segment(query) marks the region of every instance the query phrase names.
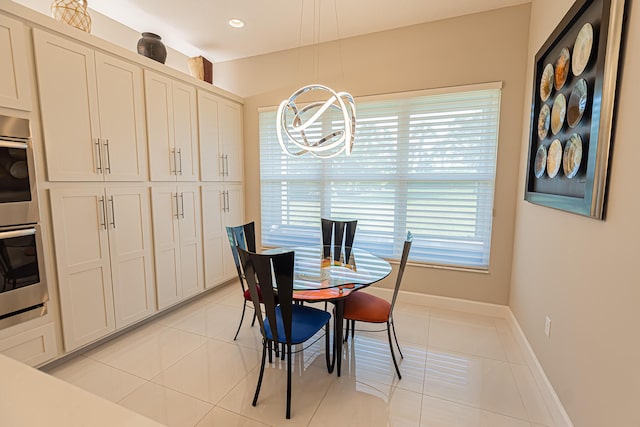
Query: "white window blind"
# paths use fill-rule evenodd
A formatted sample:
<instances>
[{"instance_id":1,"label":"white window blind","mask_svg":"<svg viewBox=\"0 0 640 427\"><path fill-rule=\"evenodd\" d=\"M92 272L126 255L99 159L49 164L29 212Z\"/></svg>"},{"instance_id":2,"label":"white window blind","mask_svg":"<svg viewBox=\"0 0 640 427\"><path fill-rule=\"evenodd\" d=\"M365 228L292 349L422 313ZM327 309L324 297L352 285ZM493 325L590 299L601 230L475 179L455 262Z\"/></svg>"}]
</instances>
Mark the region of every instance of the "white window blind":
<instances>
[{"instance_id":1,"label":"white window blind","mask_svg":"<svg viewBox=\"0 0 640 427\"><path fill-rule=\"evenodd\" d=\"M276 110L262 110L259 115L262 228L262 240L264 247L316 244L321 241L320 218L358 219L355 245L389 259L399 259L407 230L414 235L410 261L487 270L489 264L500 102L499 84L477 90L439 90L437 94L402 94L357 100L357 124L355 144L352 155L320 160L308 154L292 158L282 152L275 133ZM334 120L329 115L317 124L313 132L327 134Z\"/></svg>"}]
</instances>

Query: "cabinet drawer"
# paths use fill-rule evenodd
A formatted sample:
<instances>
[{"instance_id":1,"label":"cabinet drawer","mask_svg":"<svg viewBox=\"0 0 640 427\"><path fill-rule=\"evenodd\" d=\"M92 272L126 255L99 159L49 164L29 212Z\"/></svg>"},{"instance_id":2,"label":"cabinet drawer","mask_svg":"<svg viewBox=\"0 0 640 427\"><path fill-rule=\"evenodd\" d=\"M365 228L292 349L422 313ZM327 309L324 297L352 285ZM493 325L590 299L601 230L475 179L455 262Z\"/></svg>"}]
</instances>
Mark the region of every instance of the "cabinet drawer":
<instances>
[{"instance_id":1,"label":"cabinet drawer","mask_svg":"<svg viewBox=\"0 0 640 427\"><path fill-rule=\"evenodd\" d=\"M57 347L55 339L55 331L53 323L51 323L29 330L28 330L13 336L0 340L0 353L31 366L37 366L57 356Z\"/></svg>"}]
</instances>

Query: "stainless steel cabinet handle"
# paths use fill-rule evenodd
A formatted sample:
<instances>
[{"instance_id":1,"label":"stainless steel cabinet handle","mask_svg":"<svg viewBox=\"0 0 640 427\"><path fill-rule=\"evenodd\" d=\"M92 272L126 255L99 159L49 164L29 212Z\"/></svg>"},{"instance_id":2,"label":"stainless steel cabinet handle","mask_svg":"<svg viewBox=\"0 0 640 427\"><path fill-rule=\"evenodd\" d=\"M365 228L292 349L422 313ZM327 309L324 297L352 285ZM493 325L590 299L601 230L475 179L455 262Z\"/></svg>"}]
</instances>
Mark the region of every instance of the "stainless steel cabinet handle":
<instances>
[{"instance_id":1,"label":"stainless steel cabinet handle","mask_svg":"<svg viewBox=\"0 0 640 427\"><path fill-rule=\"evenodd\" d=\"M221 176L225 176L225 166L224 155L221 155L220 158L220 170L219 175Z\"/></svg>"},{"instance_id":2,"label":"stainless steel cabinet handle","mask_svg":"<svg viewBox=\"0 0 640 427\"><path fill-rule=\"evenodd\" d=\"M105 139L104 146L105 144L106 160L105 172L111 174L110 152L109 141L109 139Z\"/></svg>"},{"instance_id":3,"label":"stainless steel cabinet handle","mask_svg":"<svg viewBox=\"0 0 640 427\"><path fill-rule=\"evenodd\" d=\"M114 229L116 228L115 215L114 201L114 197L112 196L110 196L109 200L111 207L111 215L112 221L111 219L111 224Z\"/></svg>"},{"instance_id":4,"label":"stainless steel cabinet handle","mask_svg":"<svg viewBox=\"0 0 640 427\"><path fill-rule=\"evenodd\" d=\"M225 176L229 176L229 170L228 155L226 155L224 156L225 162Z\"/></svg>"},{"instance_id":5,"label":"stainless steel cabinet handle","mask_svg":"<svg viewBox=\"0 0 640 427\"><path fill-rule=\"evenodd\" d=\"M0 232L0 239L6 239L18 237L22 237L31 235L35 235L37 229L33 228L27 228L29 229L15 230L3 232Z\"/></svg>"},{"instance_id":6,"label":"stainless steel cabinet handle","mask_svg":"<svg viewBox=\"0 0 640 427\"><path fill-rule=\"evenodd\" d=\"M182 161L182 154L181 149L178 149L179 163L180 167L179 170L179 174L181 175L183 174Z\"/></svg>"},{"instance_id":7,"label":"stainless steel cabinet handle","mask_svg":"<svg viewBox=\"0 0 640 427\"><path fill-rule=\"evenodd\" d=\"M181 204L181 216L184 220L184 193L181 192L180 194Z\"/></svg>"},{"instance_id":8,"label":"stainless steel cabinet handle","mask_svg":"<svg viewBox=\"0 0 640 427\"><path fill-rule=\"evenodd\" d=\"M5 148L9 148L24 149L24 150L28 149L28 145L27 143L19 142L14 142L10 140L6 140L2 139L4 137L0 137L0 143L0 147Z\"/></svg>"},{"instance_id":9,"label":"stainless steel cabinet handle","mask_svg":"<svg viewBox=\"0 0 640 427\"><path fill-rule=\"evenodd\" d=\"M100 225L103 229L107 229L106 209L105 202L105 197L101 196L99 201L102 214L101 222Z\"/></svg>"},{"instance_id":10,"label":"stainless steel cabinet handle","mask_svg":"<svg viewBox=\"0 0 640 427\"><path fill-rule=\"evenodd\" d=\"M103 172L102 164L101 147L101 142L99 138L97 138L94 147L96 149L97 153L97 165L96 169L98 173L102 174Z\"/></svg>"},{"instance_id":11,"label":"stainless steel cabinet handle","mask_svg":"<svg viewBox=\"0 0 640 427\"><path fill-rule=\"evenodd\" d=\"M171 152L173 156L173 164L174 168L171 170L171 174L176 175L177 175L177 164L176 151L174 147L172 150L171 148Z\"/></svg>"},{"instance_id":12,"label":"stainless steel cabinet handle","mask_svg":"<svg viewBox=\"0 0 640 427\"><path fill-rule=\"evenodd\" d=\"M225 190L225 207L226 205L225 211L228 212L230 211L229 194L228 190Z\"/></svg>"},{"instance_id":13,"label":"stainless steel cabinet handle","mask_svg":"<svg viewBox=\"0 0 640 427\"><path fill-rule=\"evenodd\" d=\"M174 196L172 193L172 197L175 197L176 216L176 219L179 219L180 215L179 210L178 200L178 196L177 192Z\"/></svg>"}]
</instances>

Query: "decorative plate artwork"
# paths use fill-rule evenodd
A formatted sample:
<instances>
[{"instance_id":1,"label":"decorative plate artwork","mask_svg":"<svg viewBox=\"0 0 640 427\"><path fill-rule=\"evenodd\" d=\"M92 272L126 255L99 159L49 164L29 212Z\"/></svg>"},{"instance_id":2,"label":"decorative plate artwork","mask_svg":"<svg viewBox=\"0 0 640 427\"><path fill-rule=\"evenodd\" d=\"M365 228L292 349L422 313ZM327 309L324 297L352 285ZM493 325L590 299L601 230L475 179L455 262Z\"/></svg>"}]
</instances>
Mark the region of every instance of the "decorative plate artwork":
<instances>
[{"instance_id":1,"label":"decorative plate artwork","mask_svg":"<svg viewBox=\"0 0 640 427\"><path fill-rule=\"evenodd\" d=\"M559 139L555 139L549 147L547 154L547 173L550 178L554 178L557 174L560 168L562 161L562 147L561 143Z\"/></svg>"},{"instance_id":2,"label":"decorative plate artwork","mask_svg":"<svg viewBox=\"0 0 640 427\"><path fill-rule=\"evenodd\" d=\"M564 47L561 51L559 56L555 64L554 86L556 90L560 90L564 85L567 79L569 71L570 57L570 53L568 48Z\"/></svg>"},{"instance_id":3,"label":"decorative plate artwork","mask_svg":"<svg viewBox=\"0 0 640 427\"><path fill-rule=\"evenodd\" d=\"M583 145L581 137L577 133L571 134L571 136L565 147L563 157L563 167L564 173L567 178L573 178L579 170L582 158L582 145Z\"/></svg>"},{"instance_id":4,"label":"decorative plate artwork","mask_svg":"<svg viewBox=\"0 0 640 427\"><path fill-rule=\"evenodd\" d=\"M554 75L554 69L552 64L547 64L544 69L541 77L540 86L540 96L542 101L546 101L550 97L553 85Z\"/></svg>"},{"instance_id":5,"label":"decorative plate artwork","mask_svg":"<svg viewBox=\"0 0 640 427\"><path fill-rule=\"evenodd\" d=\"M547 137L550 126L550 120L551 112L549 106L546 104L544 104L541 109L539 114L538 121L538 135L541 141Z\"/></svg>"},{"instance_id":6,"label":"decorative plate artwork","mask_svg":"<svg viewBox=\"0 0 640 427\"><path fill-rule=\"evenodd\" d=\"M536 178L541 178L544 174L546 168L547 160L547 151L544 145L540 145L537 150L535 158L534 167L534 173Z\"/></svg>"},{"instance_id":7,"label":"decorative plate artwork","mask_svg":"<svg viewBox=\"0 0 640 427\"><path fill-rule=\"evenodd\" d=\"M572 61L572 71L575 76L579 76L585 70L590 58L593 45L594 35L593 27L589 22L583 25L578 34L574 45Z\"/></svg>"},{"instance_id":8,"label":"decorative plate artwork","mask_svg":"<svg viewBox=\"0 0 640 427\"><path fill-rule=\"evenodd\" d=\"M566 98L563 93L559 93L556 97L554 101L551 113L551 129L553 134L555 135L562 129L564 122L566 114Z\"/></svg>"},{"instance_id":9,"label":"decorative plate artwork","mask_svg":"<svg viewBox=\"0 0 640 427\"><path fill-rule=\"evenodd\" d=\"M567 115L567 123L572 128L578 124L582 118L587 105L588 95L588 87L585 79L580 79L573 88L568 102Z\"/></svg>"}]
</instances>

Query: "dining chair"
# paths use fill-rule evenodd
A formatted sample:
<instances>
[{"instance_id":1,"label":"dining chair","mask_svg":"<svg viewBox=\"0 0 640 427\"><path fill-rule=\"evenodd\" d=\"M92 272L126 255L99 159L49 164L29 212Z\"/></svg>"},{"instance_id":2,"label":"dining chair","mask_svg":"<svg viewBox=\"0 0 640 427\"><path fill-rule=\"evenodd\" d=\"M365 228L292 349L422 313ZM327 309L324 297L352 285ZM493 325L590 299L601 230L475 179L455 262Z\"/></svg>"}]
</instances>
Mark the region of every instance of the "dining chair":
<instances>
[{"instance_id":1,"label":"dining chair","mask_svg":"<svg viewBox=\"0 0 640 427\"><path fill-rule=\"evenodd\" d=\"M325 218L321 218L323 253L324 258L329 258L333 241L333 246L334 260L339 261L341 253L344 253L344 262L348 263L352 248L355 236L357 224L357 220L343 221L339 221Z\"/></svg>"},{"instance_id":2,"label":"dining chair","mask_svg":"<svg viewBox=\"0 0 640 427\"><path fill-rule=\"evenodd\" d=\"M328 371L330 367L329 346L329 321L331 316L328 312L305 306L293 304L294 260L294 251L277 254L257 254L238 248L239 254L254 308L256 313L260 312L260 303L264 305L265 317L257 316L263 339L262 359L259 377L252 405L256 406L263 378L267 351L268 349L271 363L271 349L276 348L276 356L281 343L284 353L282 357L287 359L287 374L286 419L290 418L291 410L292 345L302 344L310 339L325 327L325 355ZM259 289L258 283L262 284Z\"/></svg>"},{"instance_id":3,"label":"dining chair","mask_svg":"<svg viewBox=\"0 0 640 427\"><path fill-rule=\"evenodd\" d=\"M393 362L399 379L402 378L396 359L391 338L391 329L393 332L395 342L402 359L403 357L402 352L398 342L393 319L393 309L396 302L398 293L411 247L413 238L412 234L408 232L407 237L404 243L402 255L391 302L363 291L352 292L346 299L344 303L344 318L347 323L346 331L344 340L347 341L349 334L349 326L351 329L352 340L355 333L355 322L358 321L372 323L386 323L386 330Z\"/></svg>"},{"instance_id":4,"label":"dining chair","mask_svg":"<svg viewBox=\"0 0 640 427\"><path fill-rule=\"evenodd\" d=\"M234 341L236 340L242 325L247 305L252 308L250 292L246 286L246 282L245 275L242 269L238 253L237 248L241 248L252 252L256 252L255 237L255 223L251 222L246 224L232 227L228 226L226 228L231 249L241 287L244 300L242 314L238 328L234 337ZM251 325L252 327L255 323L257 313L255 311Z\"/></svg>"}]
</instances>

